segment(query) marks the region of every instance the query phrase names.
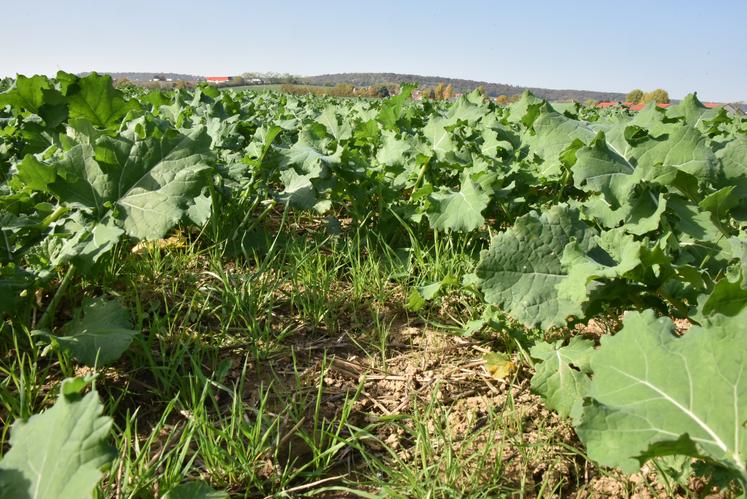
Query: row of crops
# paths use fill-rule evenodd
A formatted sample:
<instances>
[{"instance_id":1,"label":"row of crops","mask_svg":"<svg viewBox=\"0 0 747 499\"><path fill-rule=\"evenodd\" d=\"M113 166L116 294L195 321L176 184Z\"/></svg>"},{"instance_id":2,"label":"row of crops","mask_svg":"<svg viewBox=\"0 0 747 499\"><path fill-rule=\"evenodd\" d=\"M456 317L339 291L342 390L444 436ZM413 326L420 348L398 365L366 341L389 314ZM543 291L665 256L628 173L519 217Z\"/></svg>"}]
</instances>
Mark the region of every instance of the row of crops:
<instances>
[{"instance_id":1,"label":"row of crops","mask_svg":"<svg viewBox=\"0 0 747 499\"><path fill-rule=\"evenodd\" d=\"M601 316L624 317L620 330L597 338L577 334L568 341L536 342L530 350L536 371L531 385L550 408L571 420L592 461L632 473L654 457L697 462L702 473L721 473L747 486L747 233L747 121L720 108L706 109L693 94L665 110L652 105L635 114L621 108L598 109L571 103L550 103L527 94L511 106L498 106L475 91L452 102L410 100L412 86L385 100L298 97L273 93L223 92L206 86L193 91L121 93L108 78L94 74L81 78L62 72L55 78L20 76L0 97L0 305L6 334L27 334L74 364L95 367L117 363L137 334L125 303L100 293L85 300L66 323L58 318L72 279L84 277L94 291L101 268L142 242L165 239L175 228L200 231L210 243L224 245L227 258L241 258L263 250L262 238L272 238L277 210L310 212L330 231L359 226L405 245L408 238L459 237L482 251L472 272L416 290L410 300L426 302L456 286L473 289L485 306L484 318L469 327L489 327L491 314L504 314L529 329L558 330ZM111 424L88 377L66 379L56 405L25 422L4 420L8 440L0 466L0 489L5 497L73 497L93 490L112 457L107 445ZM183 490L205 490L203 484L187 483Z\"/></svg>"}]
</instances>

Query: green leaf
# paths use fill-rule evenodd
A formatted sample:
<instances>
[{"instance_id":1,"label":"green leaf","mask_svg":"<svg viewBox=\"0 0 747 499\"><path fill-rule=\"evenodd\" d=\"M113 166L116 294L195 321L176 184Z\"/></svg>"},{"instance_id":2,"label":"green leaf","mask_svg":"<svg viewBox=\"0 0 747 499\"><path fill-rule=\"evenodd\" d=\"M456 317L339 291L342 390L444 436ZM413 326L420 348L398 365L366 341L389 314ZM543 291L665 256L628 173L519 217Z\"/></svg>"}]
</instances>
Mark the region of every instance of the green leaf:
<instances>
[{"instance_id":1,"label":"green leaf","mask_svg":"<svg viewBox=\"0 0 747 499\"><path fill-rule=\"evenodd\" d=\"M127 309L117 300L107 300L103 297L85 302L75 313L75 318L66 324L63 329L64 335L56 338L57 342L64 348L70 351L77 360L89 366L99 366L108 364L120 358L129 346L137 332L133 330Z\"/></svg>"},{"instance_id":2,"label":"green leaf","mask_svg":"<svg viewBox=\"0 0 747 499\"><path fill-rule=\"evenodd\" d=\"M633 148L629 159L633 158L636 162L637 168L641 170L641 178L669 186L674 180L677 172L682 172L691 175L701 181L710 181L716 178L719 168L718 161L711 149L706 143L707 139L696 129L690 126L680 126L670 133L659 138L650 138Z\"/></svg>"},{"instance_id":3,"label":"green leaf","mask_svg":"<svg viewBox=\"0 0 747 499\"><path fill-rule=\"evenodd\" d=\"M46 102L45 95L53 91L52 85L46 76L36 75L29 78L18 74L14 87L6 92L0 94L0 108L9 105L12 109L17 110L24 109L38 115L39 111Z\"/></svg>"},{"instance_id":4,"label":"green leaf","mask_svg":"<svg viewBox=\"0 0 747 499\"><path fill-rule=\"evenodd\" d=\"M33 274L12 264L6 265L0 264L0 316L14 312L19 303L25 298L21 295L34 284L35 278Z\"/></svg>"},{"instance_id":5,"label":"green leaf","mask_svg":"<svg viewBox=\"0 0 747 499\"><path fill-rule=\"evenodd\" d=\"M567 316L583 314L580 304L567 301L558 297L556 286L566 278L567 274L561 263L563 252L568 243L574 239L582 250L589 250L594 232L580 220L578 211L562 204L554 206L540 215L532 212L518 219L513 227L499 234L492 239L489 249L482 252L476 271L486 301L503 309L516 320L529 327L539 325L544 328L565 324Z\"/></svg>"},{"instance_id":6,"label":"green leaf","mask_svg":"<svg viewBox=\"0 0 747 499\"><path fill-rule=\"evenodd\" d=\"M431 228L442 230L452 230L462 232L470 232L477 229L483 225L484 219L481 212L486 209L490 200L490 195L474 184L471 179L466 177L458 193L444 189L430 195L431 205L427 214Z\"/></svg>"},{"instance_id":7,"label":"green leaf","mask_svg":"<svg viewBox=\"0 0 747 499\"><path fill-rule=\"evenodd\" d=\"M666 111L667 116L671 118L676 118L683 119L685 123L695 127L699 125L701 121L708 118L713 115L718 111L710 109L703 105L697 97L697 93L692 93L687 95L684 99L677 104L668 108Z\"/></svg>"},{"instance_id":8,"label":"green leaf","mask_svg":"<svg viewBox=\"0 0 747 499\"><path fill-rule=\"evenodd\" d=\"M561 261L568 274L567 278L556 285L558 296L569 301L579 303L585 303L588 299L590 283L595 280L621 277L641 265L641 258L642 244L626 233L624 228L610 230L604 233L596 240L597 246L592 247L590 251L584 251L573 241L565 247Z\"/></svg>"},{"instance_id":9,"label":"green leaf","mask_svg":"<svg viewBox=\"0 0 747 499\"><path fill-rule=\"evenodd\" d=\"M528 91L524 91L522 94L520 99L509 106L509 111L508 120L513 123L520 123L527 127L531 127L536 118L539 116L541 107L546 102L543 100L538 98Z\"/></svg>"},{"instance_id":10,"label":"green leaf","mask_svg":"<svg viewBox=\"0 0 747 499\"><path fill-rule=\"evenodd\" d=\"M634 472L648 459L655 456L677 454L706 457L734 471L746 481L747 431L744 426L747 416L747 386L746 365L747 337L744 333L745 315L729 318L720 316L700 327L695 325L682 337L677 336L670 318L657 318L651 309L643 312L627 312L623 329L615 335L602 337L600 348L591 359L593 375L587 403L577 430L592 459L604 465L621 467L625 472Z\"/></svg>"},{"instance_id":11,"label":"green leaf","mask_svg":"<svg viewBox=\"0 0 747 499\"><path fill-rule=\"evenodd\" d=\"M158 239L184 218L187 209L192 206L207 182L206 173L211 169L208 164L210 140L201 126L186 135L171 130L158 139L132 140L122 135L116 138L102 137L96 141L95 151L91 146L81 143L66 152L61 160L54 165L58 178L48 187L63 203L92 210L99 220L114 214L128 235L140 239Z\"/></svg>"},{"instance_id":12,"label":"green leaf","mask_svg":"<svg viewBox=\"0 0 747 499\"><path fill-rule=\"evenodd\" d=\"M82 497L92 497L96 485L102 477L101 469L113 460L113 453L106 443L112 424L111 418L100 416L104 408L96 392L92 391L82 397L80 392L84 384L77 383L78 391L70 391L71 384L64 384L66 394L61 393L54 405L42 413L34 415L25 422L18 420L11 431L10 448L0 463L0 496L11 498L47 499L78 499Z\"/></svg>"},{"instance_id":13,"label":"green leaf","mask_svg":"<svg viewBox=\"0 0 747 499\"><path fill-rule=\"evenodd\" d=\"M383 165L390 165L403 164L407 162L406 154L413 149L411 144L407 140L398 139L394 132L386 131L382 133L381 146L376 155L377 161Z\"/></svg>"},{"instance_id":14,"label":"green leaf","mask_svg":"<svg viewBox=\"0 0 747 499\"><path fill-rule=\"evenodd\" d=\"M161 499L226 499L230 496L226 492L214 490L209 484L201 481L194 481L181 484L176 486L163 495Z\"/></svg>"},{"instance_id":15,"label":"green leaf","mask_svg":"<svg viewBox=\"0 0 747 499\"><path fill-rule=\"evenodd\" d=\"M548 407L556 411L563 417L571 416L574 408L580 409L580 403L587 393L591 383L590 375L591 370L590 365L591 358L594 352L594 342L575 335L570 341L568 345L563 347L563 341L558 341L552 344L544 342L536 344L530 351L531 357L541 362L535 365L536 372L531 381L532 390L541 395Z\"/></svg>"},{"instance_id":16,"label":"green leaf","mask_svg":"<svg viewBox=\"0 0 747 499\"><path fill-rule=\"evenodd\" d=\"M25 156L23 160L17 165L18 172L17 177L31 189L44 192L48 192L48 186L54 181L56 177L54 168L38 160L31 154Z\"/></svg>"},{"instance_id":17,"label":"green leaf","mask_svg":"<svg viewBox=\"0 0 747 499\"><path fill-rule=\"evenodd\" d=\"M120 125L123 119L128 112L141 109L136 100L126 100L121 92L114 89L111 77L107 75L100 75L93 73L87 76L76 81L73 90L68 90L68 96L70 119L83 118L89 121L98 128L116 130Z\"/></svg>"},{"instance_id":18,"label":"green leaf","mask_svg":"<svg viewBox=\"0 0 747 499\"><path fill-rule=\"evenodd\" d=\"M533 122L533 133L526 133L523 140L529 148L530 154L537 156L542 160L537 169L538 175L542 178L554 179L560 176L563 170L563 164L561 160L561 153L577 139L584 144L591 143L596 134L586 123L568 118L548 108Z\"/></svg>"},{"instance_id":19,"label":"green leaf","mask_svg":"<svg viewBox=\"0 0 747 499\"><path fill-rule=\"evenodd\" d=\"M408 298L407 309L411 311L417 311L423 308L427 302L437 297L443 285L443 281L439 281L427 285L418 287L412 290Z\"/></svg>"},{"instance_id":20,"label":"green leaf","mask_svg":"<svg viewBox=\"0 0 747 499\"><path fill-rule=\"evenodd\" d=\"M382 124L385 129L396 130L399 122L402 118L405 110L405 104L411 97L412 93L417 86L410 84L401 85L400 93L385 100L381 105L380 111L377 116L377 120Z\"/></svg>"},{"instance_id":21,"label":"green leaf","mask_svg":"<svg viewBox=\"0 0 747 499\"><path fill-rule=\"evenodd\" d=\"M72 261L79 269L88 270L105 254L109 252L124 234L124 230L116 226L110 217L100 223L88 224L77 214L70 217L64 226L66 230L72 233L70 237L64 240L61 247L52 260L54 265L60 265Z\"/></svg>"},{"instance_id":22,"label":"green leaf","mask_svg":"<svg viewBox=\"0 0 747 499\"><path fill-rule=\"evenodd\" d=\"M747 289L743 285L741 274L738 279L723 278L717 282L713 289L699 308L702 316L705 317L715 314L722 314L728 316L735 316L741 313L747 304Z\"/></svg>"},{"instance_id":23,"label":"green leaf","mask_svg":"<svg viewBox=\"0 0 747 499\"><path fill-rule=\"evenodd\" d=\"M633 165L626 159L608 146L603 132L599 132L591 144L577 151L576 156L576 162L572 168L575 186L587 192L595 192L602 193L612 209L616 209L623 205L629 196L632 188L639 180Z\"/></svg>"},{"instance_id":24,"label":"green leaf","mask_svg":"<svg viewBox=\"0 0 747 499\"><path fill-rule=\"evenodd\" d=\"M317 124L316 126L322 129L321 134L313 126L304 128L299 134L298 139L289 149L285 149L280 152L283 158L283 166L287 168L291 166L297 167L305 173L317 177L321 175L325 166L340 163L342 158L343 147L338 144L334 152L329 152L328 147L332 141L324 136L324 128Z\"/></svg>"},{"instance_id":25,"label":"green leaf","mask_svg":"<svg viewBox=\"0 0 747 499\"><path fill-rule=\"evenodd\" d=\"M344 120L341 125L336 112L337 106L329 106L321 113L317 119L318 122L325 126L328 133L338 141L346 140L351 138L353 130L348 122Z\"/></svg>"},{"instance_id":26,"label":"green leaf","mask_svg":"<svg viewBox=\"0 0 747 499\"><path fill-rule=\"evenodd\" d=\"M455 151L456 147L451 137L451 132L444 128L450 124L446 119L434 115L423 129L425 136L429 143L434 155L438 160L443 161L447 159L447 155Z\"/></svg>"}]
</instances>

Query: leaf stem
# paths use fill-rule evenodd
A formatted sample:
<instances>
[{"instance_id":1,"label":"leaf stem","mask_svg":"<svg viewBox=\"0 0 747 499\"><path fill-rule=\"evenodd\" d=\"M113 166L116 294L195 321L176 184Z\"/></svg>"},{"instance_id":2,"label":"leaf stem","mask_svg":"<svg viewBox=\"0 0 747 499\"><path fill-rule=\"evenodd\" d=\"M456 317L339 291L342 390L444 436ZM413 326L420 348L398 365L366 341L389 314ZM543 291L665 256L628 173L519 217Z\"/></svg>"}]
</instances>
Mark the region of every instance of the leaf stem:
<instances>
[{"instance_id":1,"label":"leaf stem","mask_svg":"<svg viewBox=\"0 0 747 499\"><path fill-rule=\"evenodd\" d=\"M75 266L71 264L56 291L53 297L39 321L36 326L36 329L46 329L50 327L57 307L63 296L66 289L71 281L75 271Z\"/></svg>"}]
</instances>

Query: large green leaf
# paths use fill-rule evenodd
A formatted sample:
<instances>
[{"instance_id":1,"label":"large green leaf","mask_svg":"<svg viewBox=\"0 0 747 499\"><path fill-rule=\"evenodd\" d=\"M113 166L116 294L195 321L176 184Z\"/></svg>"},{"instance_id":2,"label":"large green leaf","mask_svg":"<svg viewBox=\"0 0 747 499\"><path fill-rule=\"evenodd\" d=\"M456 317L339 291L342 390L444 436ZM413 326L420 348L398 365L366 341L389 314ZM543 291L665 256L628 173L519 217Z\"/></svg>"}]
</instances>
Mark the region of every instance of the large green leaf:
<instances>
[{"instance_id":1,"label":"large green leaf","mask_svg":"<svg viewBox=\"0 0 747 499\"><path fill-rule=\"evenodd\" d=\"M570 242L563 251L561 262L567 273L567 277L556 285L558 296L575 303L583 303L587 301L592 283L599 280L609 280L623 276L637 267L641 264L641 258L642 244L626 233L623 227L605 232L595 240L595 244L586 252L574 241Z\"/></svg>"},{"instance_id":2,"label":"large green leaf","mask_svg":"<svg viewBox=\"0 0 747 499\"><path fill-rule=\"evenodd\" d=\"M490 195L474 184L471 179L467 176L458 192L443 190L433 193L430 197L432 205L428 212L428 217L432 228L443 230L451 230L465 232L470 232L482 226L485 221L481 213L487 207L490 200Z\"/></svg>"},{"instance_id":3,"label":"large green leaf","mask_svg":"<svg viewBox=\"0 0 747 499\"><path fill-rule=\"evenodd\" d=\"M56 93L51 83L47 77L40 75L36 75L29 78L19 74L16 80L14 87L6 92L0 94L0 108L9 105L15 111L26 110L35 114L39 114L42 107L49 102L50 96Z\"/></svg>"},{"instance_id":4,"label":"large green leaf","mask_svg":"<svg viewBox=\"0 0 747 499\"><path fill-rule=\"evenodd\" d=\"M707 138L692 126L679 126L670 133L658 138L649 138L634 147L631 151L630 159L636 162L637 168L641 169L642 178L666 185L673 183L678 171L691 175L701 181L712 181L717 177L719 170L719 165L714 153L707 144Z\"/></svg>"},{"instance_id":5,"label":"large green leaf","mask_svg":"<svg viewBox=\"0 0 747 499\"><path fill-rule=\"evenodd\" d=\"M565 205L557 205L539 215L535 211L517 219L513 227L499 234L492 239L489 249L482 252L476 273L480 280L480 286L488 303L501 307L515 319L530 327L539 325L544 328L565 324L567 316L583 314L581 305L558 297L556 286L568 276L560 261L565 247L574 239L582 250L590 249L594 232L580 220L578 211Z\"/></svg>"},{"instance_id":6,"label":"large green leaf","mask_svg":"<svg viewBox=\"0 0 747 499\"><path fill-rule=\"evenodd\" d=\"M572 168L575 186L585 191L602 193L612 209L616 209L625 203L633 187L639 180L635 167L625 158L611 148L607 143L604 133L600 132L589 146L584 147L576 152L576 162Z\"/></svg>"},{"instance_id":7,"label":"large green leaf","mask_svg":"<svg viewBox=\"0 0 747 499\"><path fill-rule=\"evenodd\" d=\"M404 139L397 138L396 134L390 131L386 131L382 133L381 146L376 155L377 161L383 165L388 165L403 164L407 162L406 154L413 149L412 144Z\"/></svg>"},{"instance_id":8,"label":"large green leaf","mask_svg":"<svg viewBox=\"0 0 747 499\"><path fill-rule=\"evenodd\" d=\"M283 167L294 167L313 177L317 177L321 175L327 165L337 164L341 162L343 147L337 144L334 151L328 151L331 142L326 136L326 130L323 126L318 125L305 127L299 134L298 139L290 148L281 150L281 154L283 158Z\"/></svg>"},{"instance_id":9,"label":"large green leaf","mask_svg":"<svg viewBox=\"0 0 747 499\"><path fill-rule=\"evenodd\" d=\"M89 210L100 220L113 215L128 235L140 239L158 239L181 220L207 182L206 173L211 169L208 164L210 140L201 126L193 130L187 135L171 130L158 139L133 140L121 135L116 138L100 137L93 146L82 142L68 150L59 161L52 163L57 178L47 188L65 204ZM33 170L29 166L27 175L32 176ZM38 168L49 168L40 164ZM34 177L42 177L41 173Z\"/></svg>"},{"instance_id":10,"label":"large green leaf","mask_svg":"<svg viewBox=\"0 0 747 499\"><path fill-rule=\"evenodd\" d=\"M449 153L454 153L456 146L451 137L451 132L445 128L449 125L448 120L434 115L423 129L426 138L436 158L442 161L446 160Z\"/></svg>"},{"instance_id":11,"label":"large green leaf","mask_svg":"<svg viewBox=\"0 0 747 499\"><path fill-rule=\"evenodd\" d=\"M346 140L352 137L352 128L348 122L344 121L341 124L338 118L336 106L329 106L318 116L317 121L323 125L324 125L330 135L334 137L337 141Z\"/></svg>"},{"instance_id":12,"label":"large green leaf","mask_svg":"<svg viewBox=\"0 0 747 499\"><path fill-rule=\"evenodd\" d=\"M27 421L17 421L11 432L10 448L0 463L0 496L6 498L29 499L77 499L92 496L95 486L102 477L101 468L112 461L113 453L106 443L112 424L111 418L100 416L104 408L96 392L92 391L82 396L81 392L86 383L79 379L64 380L60 394L55 404L44 412L34 415Z\"/></svg>"},{"instance_id":13,"label":"large green leaf","mask_svg":"<svg viewBox=\"0 0 747 499\"><path fill-rule=\"evenodd\" d=\"M111 77L107 75L100 75L93 73L85 77L78 79L73 86L74 90L68 90L68 96L70 119L82 118L91 122L94 126L105 129L117 130L123 119L128 112L141 109L136 100L126 100L123 94L118 90L114 89Z\"/></svg>"},{"instance_id":14,"label":"large green leaf","mask_svg":"<svg viewBox=\"0 0 747 499\"><path fill-rule=\"evenodd\" d=\"M744 333L745 314L730 318L718 315L702 327L694 326L682 337L677 337L672 321L667 318L657 318L651 310L641 312L630 312L625 316L623 329L614 336L603 336L600 349L592 356L591 365L593 373L589 396L577 432L587 447L589 456L603 465L618 466L629 472L635 471L651 456L678 454L706 457L736 472L743 480L747 480L747 431L744 426L747 414L747 337Z\"/></svg>"},{"instance_id":15,"label":"large green leaf","mask_svg":"<svg viewBox=\"0 0 747 499\"><path fill-rule=\"evenodd\" d=\"M538 157L542 160L537 168L538 175L542 178L555 179L562 173L563 162L560 154L577 139L583 144L591 143L596 134L586 123L571 119L548 108L533 122L533 132L524 134L524 142L529 148L529 154Z\"/></svg>"}]
</instances>

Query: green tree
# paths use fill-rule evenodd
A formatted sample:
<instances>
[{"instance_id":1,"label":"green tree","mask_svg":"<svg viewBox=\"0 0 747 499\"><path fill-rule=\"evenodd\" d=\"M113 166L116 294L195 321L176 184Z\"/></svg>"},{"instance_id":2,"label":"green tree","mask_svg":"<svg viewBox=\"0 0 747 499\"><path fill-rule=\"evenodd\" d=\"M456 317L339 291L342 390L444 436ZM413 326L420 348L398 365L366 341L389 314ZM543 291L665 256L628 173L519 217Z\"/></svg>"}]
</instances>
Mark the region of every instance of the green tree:
<instances>
[{"instance_id":1,"label":"green tree","mask_svg":"<svg viewBox=\"0 0 747 499\"><path fill-rule=\"evenodd\" d=\"M670 99L667 91L663 89L659 88L651 92L644 94L642 101L643 103L654 102L660 104L669 103Z\"/></svg>"},{"instance_id":2,"label":"green tree","mask_svg":"<svg viewBox=\"0 0 747 499\"><path fill-rule=\"evenodd\" d=\"M495 100L496 102L497 103L501 105L505 105L509 103L509 97L503 94L498 96L497 96Z\"/></svg>"},{"instance_id":3,"label":"green tree","mask_svg":"<svg viewBox=\"0 0 747 499\"><path fill-rule=\"evenodd\" d=\"M644 97L644 92L640 89L635 89L631 91L626 95L626 100L627 102L636 103L636 104L642 102L642 101Z\"/></svg>"}]
</instances>

